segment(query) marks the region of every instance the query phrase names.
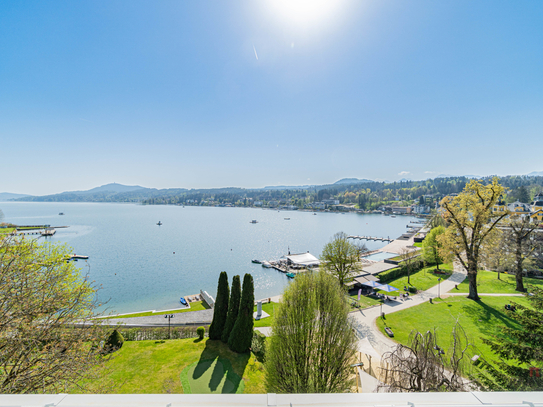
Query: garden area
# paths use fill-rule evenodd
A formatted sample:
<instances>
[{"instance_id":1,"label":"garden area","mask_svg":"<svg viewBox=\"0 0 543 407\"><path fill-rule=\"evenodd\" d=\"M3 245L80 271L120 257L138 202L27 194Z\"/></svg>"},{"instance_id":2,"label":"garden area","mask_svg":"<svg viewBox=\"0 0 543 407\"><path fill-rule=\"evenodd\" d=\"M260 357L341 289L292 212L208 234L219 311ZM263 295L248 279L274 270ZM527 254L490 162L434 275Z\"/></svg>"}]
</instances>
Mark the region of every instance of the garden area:
<instances>
[{"instance_id":1,"label":"garden area","mask_svg":"<svg viewBox=\"0 0 543 407\"><path fill-rule=\"evenodd\" d=\"M437 335L443 343L440 347L449 348L452 329L457 320L466 332L469 341L474 345L470 357L476 354L481 355L488 360L496 361L497 357L493 353L488 345L484 344L481 338L489 338L493 335L501 336L501 327L505 326L518 329L518 324L507 315L504 306L513 302L527 306L530 302L524 297L484 297L479 301L470 300L464 297L450 297L443 299L434 299L433 304L427 302L415 307L409 308L395 313L387 314L385 319L379 318L375 321L378 327L384 335L384 327L390 327L394 334L394 340L403 344L407 344L409 335L412 330L423 332L436 328Z\"/></svg>"},{"instance_id":2,"label":"garden area","mask_svg":"<svg viewBox=\"0 0 543 407\"><path fill-rule=\"evenodd\" d=\"M259 320L254 320L254 327L268 327L272 325L274 316L274 310L278 305L279 304L272 302L268 302L270 303L262 304L262 310L268 314L270 316ZM254 312L256 312L258 307L254 306Z\"/></svg>"},{"instance_id":3,"label":"garden area","mask_svg":"<svg viewBox=\"0 0 543 407\"><path fill-rule=\"evenodd\" d=\"M150 394L181 393L264 393L264 373L263 366L251 353L239 354L232 352L222 341L203 340L191 338L186 339L159 341L125 341L121 349L114 353L113 357L99 373L100 379L93 383L94 391L102 389L109 393L146 393Z\"/></svg>"},{"instance_id":4,"label":"garden area","mask_svg":"<svg viewBox=\"0 0 543 407\"><path fill-rule=\"evenodd\" d=\"M508 274L503 272L499 274L500 279L498 281L498 272L484 271L479 270L477 276L477 289L479 293L503 293L518 294L519 292L515 290L516 285L515 274ZM532 285L543 288L543 279L528 278L524 277L523 280L525 288ZM458 290L452 290L454 292L469 293L469 283L467 279L458 285Z\"/></svg>"}]
</instances>

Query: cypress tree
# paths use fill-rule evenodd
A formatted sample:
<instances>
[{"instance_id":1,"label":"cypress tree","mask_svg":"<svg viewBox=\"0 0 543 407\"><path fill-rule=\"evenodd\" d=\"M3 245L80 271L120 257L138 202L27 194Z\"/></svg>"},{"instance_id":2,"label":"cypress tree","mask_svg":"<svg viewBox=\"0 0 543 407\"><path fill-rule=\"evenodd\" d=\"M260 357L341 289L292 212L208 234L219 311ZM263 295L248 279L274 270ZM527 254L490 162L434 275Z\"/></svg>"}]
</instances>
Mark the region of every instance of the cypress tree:
<instances>
[{"instance_id":1,"label":"cypress tree","mask_svg":"<svg viewBox=\"0 0 543 407\"><path fill-rule=\"evenodd\" d=\"M229 290L227 273L224 271L220 273L218 284L217 295L214 307L213 319L209 329L209 338L213 340L220 340L225 324L227 318L229 298Z\"/></svg>"},{"instance_id":2,"label":"cypress tree","mask_svg":"<svg viewBox=\"0 0 543 407\"><path fill-rule=\"evenodd\" d=\"M228 341L228 345L231 350L238 353L244 353L249 351L252 342L254 321L253 319L254 299L254 285L252 275L246 273L244 277L243 287L238 315Z\"/></svg>"},{"instance_id":3,"label":"cypress tree","mask_svg":"<svg viewBox=\"0 0 543 407\"><path fill-rule=\"evenodd\" d=\"M232 330L237 318L239 310L241 293L241 287L240 276L236 274L233 279L231 290L230 300L228 309L228 313L226 321L221 338L222 342L227 343Z\"/></svg>"}]
</instances>

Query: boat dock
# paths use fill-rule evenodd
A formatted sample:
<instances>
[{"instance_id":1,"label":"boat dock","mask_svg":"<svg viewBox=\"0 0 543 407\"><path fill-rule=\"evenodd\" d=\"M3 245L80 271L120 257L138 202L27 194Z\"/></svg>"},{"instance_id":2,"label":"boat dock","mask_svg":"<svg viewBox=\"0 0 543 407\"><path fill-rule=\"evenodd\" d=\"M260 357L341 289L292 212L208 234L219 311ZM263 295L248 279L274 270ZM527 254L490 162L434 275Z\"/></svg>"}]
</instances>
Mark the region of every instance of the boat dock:
<instances>
[{"instance_id":1,"label":"boat dock","mask_svg":"<svg viewBox=\"0 0 543 407\"><path fill-rule=\"evenodd\" d=\"M390 239L388 236L387 238L381 237L363 236L359 236L351 235L352 236L347 236L347 239L355 239L371 241L394 242L394 239Z\"/></svg>"}]
</instances>

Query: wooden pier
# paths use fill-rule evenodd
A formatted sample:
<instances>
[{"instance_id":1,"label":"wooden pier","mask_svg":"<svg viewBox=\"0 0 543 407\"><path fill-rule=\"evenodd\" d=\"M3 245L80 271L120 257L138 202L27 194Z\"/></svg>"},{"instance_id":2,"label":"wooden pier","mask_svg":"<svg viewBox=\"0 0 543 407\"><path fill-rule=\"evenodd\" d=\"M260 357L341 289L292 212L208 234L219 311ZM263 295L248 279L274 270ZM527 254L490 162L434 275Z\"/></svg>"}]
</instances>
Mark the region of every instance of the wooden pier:
<instances>
[{"instance_id":1,"label":"wooden pier","mask_svg":"<svg viewBox=\"0 0 543 407\"><path fill-rule=\"evenodd\" d=\"M348 239L355 239L371 241L394 242L394 239L390 239L388 236L387 238L381 237L364 236L360 236L350 235L352 236L347 236Z\"/></svg>"}]
</instances>

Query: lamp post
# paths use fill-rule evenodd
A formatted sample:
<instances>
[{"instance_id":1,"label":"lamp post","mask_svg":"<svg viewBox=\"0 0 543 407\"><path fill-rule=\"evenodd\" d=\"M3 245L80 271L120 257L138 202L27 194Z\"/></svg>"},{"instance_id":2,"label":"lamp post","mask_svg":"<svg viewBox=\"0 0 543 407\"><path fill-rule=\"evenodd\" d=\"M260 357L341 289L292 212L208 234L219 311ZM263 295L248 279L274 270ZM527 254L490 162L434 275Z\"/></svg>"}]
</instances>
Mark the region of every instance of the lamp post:
<instances>
[{"instance_id":1,"label":"lamp post","mask_svg":"<svg viewBox=\"0 0 543 407\"><path fill-rule=\"evenodd\" d=\"M440 278L442 277L438 278L438 298L440 298L440 283L442 279Z\"/></svg>"},{"instance_id":2,"label":"lamp post","mask_svg":"<svg viewBox=\"0 0 543 407\"><path fill-rule=\"evenodd\" d=\"M169 335L169 339L171 339L171 329L170 322L171 318L174 318L174 315L173 314L170 314L163 316L168 319Z\"/></svg>"}]
</instances>

